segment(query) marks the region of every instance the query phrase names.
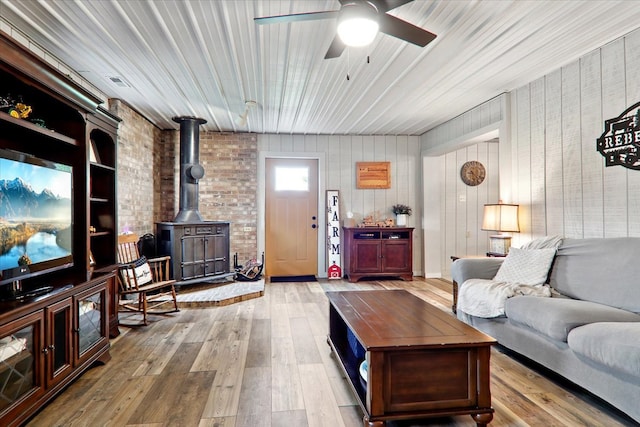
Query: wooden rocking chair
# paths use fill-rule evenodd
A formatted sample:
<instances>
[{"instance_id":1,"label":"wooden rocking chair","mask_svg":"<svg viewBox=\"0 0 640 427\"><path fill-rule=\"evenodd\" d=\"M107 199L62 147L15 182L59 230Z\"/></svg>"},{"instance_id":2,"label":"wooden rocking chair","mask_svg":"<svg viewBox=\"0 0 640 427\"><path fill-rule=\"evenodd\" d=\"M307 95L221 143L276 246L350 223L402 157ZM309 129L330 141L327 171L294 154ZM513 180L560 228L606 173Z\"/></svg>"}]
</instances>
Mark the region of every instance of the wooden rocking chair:
<instances>
[{"instance_id":1,"label":"wooden rocking chair","mask_svg":"<svg viewBox=\"0 0 640 427\"><path fill-rule=\"evenodd\" d=\"M118 312L136 312L142 314L142 323L135 324L119 323L124 326L138 326L147 325L147 314L164 314L179 311L174 285L175 280L169 278L169 271L170 255L151 259L140 257L137 244L138 236L134 234L118 235L118 247L117 252L119 267L118 265L119 297ZM159 307L169 305L169 307L161 309Z\"/></svg>"}]
</instances>

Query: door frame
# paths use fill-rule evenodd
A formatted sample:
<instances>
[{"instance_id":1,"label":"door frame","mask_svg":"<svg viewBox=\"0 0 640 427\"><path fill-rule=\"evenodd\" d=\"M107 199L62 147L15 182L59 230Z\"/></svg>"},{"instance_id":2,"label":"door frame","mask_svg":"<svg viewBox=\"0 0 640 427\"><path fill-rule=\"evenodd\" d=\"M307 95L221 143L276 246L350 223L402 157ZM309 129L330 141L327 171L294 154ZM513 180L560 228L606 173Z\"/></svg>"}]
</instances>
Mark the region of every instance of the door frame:
<instances>
[{"instance_id":1,"label":"door frame","mask_svg":"<svg viewBox=\"0 0 640 427\"><path fill-rule=\"evenodd\" d=\"M266 158L298 159L314 159L318 161L318 242L317 277L322 278L327 278L327 253L326 236L327 228L326 217L327 207L325 195L326 189L325 164L325 153L319 152L259 152L257 178L258 185L257 216L257 240L258 254L262 254L265 250L266 244L266 162Z\"/></svg>"}]
</instances>

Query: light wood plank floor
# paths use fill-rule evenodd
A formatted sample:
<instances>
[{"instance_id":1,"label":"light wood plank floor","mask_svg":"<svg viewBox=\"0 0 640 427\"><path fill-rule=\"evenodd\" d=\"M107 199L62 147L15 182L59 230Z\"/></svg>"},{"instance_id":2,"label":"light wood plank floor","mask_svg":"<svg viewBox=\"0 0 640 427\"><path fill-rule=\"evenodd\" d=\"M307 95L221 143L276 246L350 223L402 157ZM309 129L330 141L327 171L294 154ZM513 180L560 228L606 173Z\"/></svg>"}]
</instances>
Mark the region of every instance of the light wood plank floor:
<instances>
[{"instance_id":1,"label":"light wood plank floor","mask_svg":"<svg viewBox=\"0 0 640 427\"><path fill-rule=\"evenodd\" d=\"M330 353L326 340L328 328L328 303L324 294L326 290L389 289L404 288L450 314L451 284L447 280L417 278L412 282L386 280L350 284L346 280L297 283L266 283L264 297L221 307L189 309L164 317L153 317L149 327L127 330L111 344L112 359L108 364L91 369L71 385L32 420L29 426L103 426L296 427L362 427L362 414ZM551 379L511 357L500 346L492 349L492 403L496 411L491 426L612 426L633 425L631 421L598 400L555 379ZM387 424L393 427L441 426L475 426L470 416Z\"/></svg>"}]
</instances>

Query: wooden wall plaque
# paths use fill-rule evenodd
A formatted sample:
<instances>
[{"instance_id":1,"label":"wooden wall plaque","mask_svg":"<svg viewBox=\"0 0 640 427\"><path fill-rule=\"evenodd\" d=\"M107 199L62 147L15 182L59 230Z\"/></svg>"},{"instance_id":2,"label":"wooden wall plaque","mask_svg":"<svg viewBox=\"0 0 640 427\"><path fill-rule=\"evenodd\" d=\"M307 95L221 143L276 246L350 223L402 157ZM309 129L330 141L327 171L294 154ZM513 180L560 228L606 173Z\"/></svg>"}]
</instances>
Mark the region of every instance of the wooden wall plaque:
<instances>
[{"instance_id":1,"label":"wooden wall plaque","mask_svg":"<svg viewBox=\"0 0 640 427\"><path fill-rule=\"evenodd\" d=\"M390 162L356 162L356 187L359 189L388 189L391 185L390 179L391 175L390 168Z\"/></svg>"}]
</instances>

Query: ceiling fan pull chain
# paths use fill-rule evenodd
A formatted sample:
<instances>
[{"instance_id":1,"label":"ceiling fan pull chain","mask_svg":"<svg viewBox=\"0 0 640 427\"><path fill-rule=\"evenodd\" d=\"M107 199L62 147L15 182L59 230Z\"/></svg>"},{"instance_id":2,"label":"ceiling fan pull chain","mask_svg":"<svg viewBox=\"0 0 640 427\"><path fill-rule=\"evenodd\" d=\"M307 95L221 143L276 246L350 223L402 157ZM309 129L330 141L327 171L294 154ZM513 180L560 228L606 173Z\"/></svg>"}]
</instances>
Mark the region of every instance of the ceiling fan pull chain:
<instances>
[{"instance_id":1,"label":"ceiling fan pull chain","mask_svg":"<svg viewBox=\"0 0 640 427\"><path fill-rule=\"evenodd\" d=\"M349 81L350 81L350 72L349 74L350 66L350 51L351 50L347 49L347 67L346 80Z\"/></svg>"}]
</instances>

